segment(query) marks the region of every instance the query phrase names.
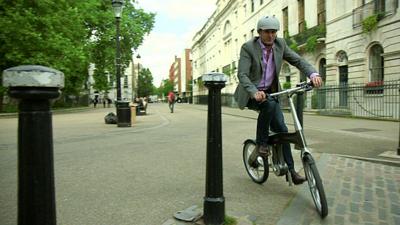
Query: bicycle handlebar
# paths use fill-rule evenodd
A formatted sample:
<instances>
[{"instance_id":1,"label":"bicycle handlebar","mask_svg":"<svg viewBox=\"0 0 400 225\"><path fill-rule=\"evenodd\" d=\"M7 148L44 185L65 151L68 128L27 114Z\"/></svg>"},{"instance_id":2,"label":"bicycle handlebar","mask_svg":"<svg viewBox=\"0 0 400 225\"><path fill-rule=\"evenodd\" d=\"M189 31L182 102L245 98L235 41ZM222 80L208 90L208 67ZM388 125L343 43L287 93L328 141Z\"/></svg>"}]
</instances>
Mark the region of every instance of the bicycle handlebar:
<instances>
[{"instance_id":1,"label":"bicycle handlebar","mask_svg":"<svg viewBox=\"0 0 400 225\"><path fill-rule=\"evenodd\" d=\"M309 82L303 81L305 82L298 83L296 86L296 87L288 89L278 92L270 94L268 95L272 97L281 95L286 94L291 94L299 92L309 91L313 89L314 86L312 82L311 81Z\"/></svg>"}]
</instances>

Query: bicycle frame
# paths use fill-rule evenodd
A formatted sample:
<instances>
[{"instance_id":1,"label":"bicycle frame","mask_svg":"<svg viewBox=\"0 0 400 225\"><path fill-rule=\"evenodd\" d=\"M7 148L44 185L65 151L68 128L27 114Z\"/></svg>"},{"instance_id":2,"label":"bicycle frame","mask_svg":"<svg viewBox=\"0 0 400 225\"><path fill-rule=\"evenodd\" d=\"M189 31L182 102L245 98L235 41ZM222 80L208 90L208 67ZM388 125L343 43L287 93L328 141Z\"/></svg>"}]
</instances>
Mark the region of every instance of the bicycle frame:
<instances>
[{"instance_id":1,"label":"bicycle frame","mask_svg":"<svg viewBox=\"0 0 400 225\"><path fill-rule=\"evenodd\" d=\"M303 159L306 154L311 154L310 150L307 147L306 140L304 134L303 129L298 118L296 109L295 108L292 97L295 93L308 91L312 89L311 84L306 82L301 82L298 87L293 88L274 93L268 95L272 97L277 97L281 95L286 95L288 99L289 103L290 111L292 115L293 120L295 129L295 133L280 133L270 136L271 142L287 142L292 143L299 147L301 151L301 158Z\"/></svg>"},{"instance_id":2,"label":"bicycle frame","mask_svg":"<svg viewBox=\"0 0 400 225\"><path fill-rule=\"evenodd\" d=\"M272 165L268 161L268 156L264 156L258 153L256 141L252 139L248 139L244 142L243 151L243 159L247 173L255 183L262 184L267 180L269 175L269 165L273 170L276 176L281 176L286 175L286 179L289 183L289 187L293 184L292 177L289 172L282 153L283 143L292 143L301 149L301 158L308 185L316 208L321 218L325 218L328 214L328 206L323 184L316 165L311 153L307 146L302 126L299 120L292 98L294 94L308 91L312 89L312 84L304 82L297 85L297 87L270 94L269 97L276 97L284 94L288 99L289 103L290 111L292 115L295 129L296 132L276 133L269 136L267 144L272 147Z\"/></svg>"}]
</instances>

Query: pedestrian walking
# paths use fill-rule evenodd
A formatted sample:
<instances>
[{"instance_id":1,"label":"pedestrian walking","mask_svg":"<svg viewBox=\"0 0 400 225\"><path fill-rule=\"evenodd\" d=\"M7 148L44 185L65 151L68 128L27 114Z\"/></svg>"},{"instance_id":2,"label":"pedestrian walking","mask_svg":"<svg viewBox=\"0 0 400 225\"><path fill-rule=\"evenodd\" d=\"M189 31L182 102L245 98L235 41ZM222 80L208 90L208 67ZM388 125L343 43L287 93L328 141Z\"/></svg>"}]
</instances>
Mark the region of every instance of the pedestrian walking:
<instances>
[{"instance_id":1,"label":"pedestrian walking","mask_svg":"<svg viewBox=\"0 0 400 225\"><path fill-rule=\"evenodd\" d=\"M175 96L174 92L170 91L168 94L168 103L171 114L172 113L174 112Z\"/></svg>"}]
</instances>

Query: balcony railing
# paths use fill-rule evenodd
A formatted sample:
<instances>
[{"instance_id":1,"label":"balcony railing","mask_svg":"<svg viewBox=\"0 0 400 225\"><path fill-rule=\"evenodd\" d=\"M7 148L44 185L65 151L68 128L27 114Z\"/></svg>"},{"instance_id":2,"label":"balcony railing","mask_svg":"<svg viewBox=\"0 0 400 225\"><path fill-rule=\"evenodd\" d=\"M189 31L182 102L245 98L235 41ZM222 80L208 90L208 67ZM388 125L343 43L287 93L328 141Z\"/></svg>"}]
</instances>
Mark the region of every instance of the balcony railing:
<instances>
[{"instance_id":1,"label":"balcony railing","mask_svg":"<svg viewBox=\"0 0 400 225\"><path fill-rule=\"evenodd\" d=\"M353 10L353 27L356 27L361 26L363 20L367 18L376 14L379 15L378 20L382 19L384 16L393 12L397 9L398 5L398 4L397 0L374 0L372 1L367 3Z\"/></svg>"},{"instance_id":2,"label":"balcony railing","mask_svg":"<svg viewBox=\"0 0 400 225\"><path fill-rule=\"evenodd\" d=\"M315 35L318 38L326 37L326 29L325 24L320 24L322 25L312 27L312 28L307 29L300 33L295 35L292 37L296 42L299 45L301 45L307 42L308 38Z\"/></svg>"}]
</instances>

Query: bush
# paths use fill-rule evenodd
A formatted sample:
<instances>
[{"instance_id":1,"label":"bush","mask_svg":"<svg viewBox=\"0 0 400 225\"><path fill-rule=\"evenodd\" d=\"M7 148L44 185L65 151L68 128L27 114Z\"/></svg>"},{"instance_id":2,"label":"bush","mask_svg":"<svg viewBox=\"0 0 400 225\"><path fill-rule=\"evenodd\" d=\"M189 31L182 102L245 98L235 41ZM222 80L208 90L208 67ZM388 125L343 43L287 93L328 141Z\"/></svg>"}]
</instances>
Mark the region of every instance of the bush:
<instances>
[{"instance_id":1,"label":"bush","mask_svg":"<svg viewBox=\"0 0 400 225\"><path fill-rule=\"evenodd\" d=\"M290 89L291 87L291 83L290 82L286 82L284 83L283 84L283 89Z\"/></svg>"},{"instance_id":2,"label":"bush","mask_svg":"<svg viewBox=\"0 0 400 225\"><path fill-rule=\"evenodd\" d=\"M376 29L377 28L378 20L378 14L375 14L368 17L362 21L362 29L364 33L369 33L371 31Z\"/></svg>"},{"instance_id":3,"label":"bush","mask_svg":"<svg viewBox=\"0 0 400 225\"><path fill-rule=\"evenodd\" d=\"M315 50L316 49L318 36L317 35L313 35L311 36L310 36L307 40L306 44L305 49L307 52L314 52Z\"/></svg>"},{"instance_id":4,"label":"bush","mask_svg":"<svg viewBox=\"0 0 400 225\"><path fill-rule=\"evenodd\" d=\"M236 225L237 223L236 219L232 217L228 216L225 216L225 218L224 225Z\"/></svg>"},{"instance_id":5,"label":"bush","mask_svg":"<svg viewBox=\"0 0 400 225\"><path fill-rule=\"evenodd\" d=\"M18 107L17 103L13 104L14 103L8 103L10 104L5 104L3 105L1 113L13 113L18 112Z\"/></svg>"}]
</instances>

